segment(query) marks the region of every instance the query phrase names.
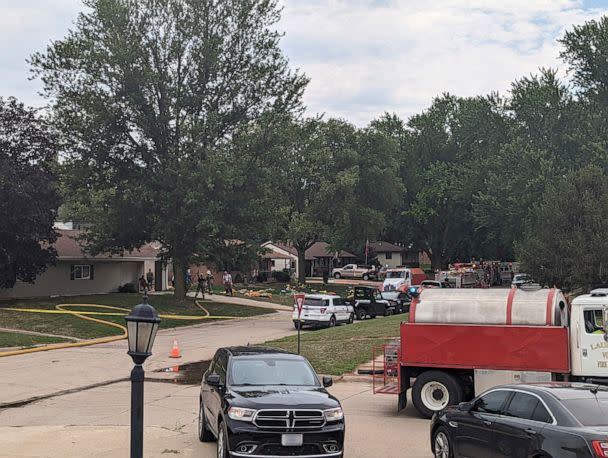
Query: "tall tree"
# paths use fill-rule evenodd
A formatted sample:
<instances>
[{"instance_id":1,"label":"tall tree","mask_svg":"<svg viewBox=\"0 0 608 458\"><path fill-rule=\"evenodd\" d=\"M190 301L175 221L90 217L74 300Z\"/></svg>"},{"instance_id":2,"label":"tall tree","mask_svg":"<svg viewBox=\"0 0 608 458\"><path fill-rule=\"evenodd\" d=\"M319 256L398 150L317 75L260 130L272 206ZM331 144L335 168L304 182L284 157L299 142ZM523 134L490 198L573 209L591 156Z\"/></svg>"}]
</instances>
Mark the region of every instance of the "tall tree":
<instances>
[{"instance_id":1,"label":"tall tree","mask_svg":"<svg viewBox=\"0 0 608 458\"><path fill-rule=\"evenodd\" d=\"M53 225L60 200L56 187L56 179L53 171L56 158L55 146L48 128L38 119L34 110L26 107L13 98L5 100L0 97L0 197L0 280L0 288L12 288L18 280L30 283L55 260L56 253L52 246L57 236L53 229Z\"/></svg>"},{"instance_id":2,"label":"tall tree","mask_svg":"<svg viewBox=\"0 0 608 458\"><path fill-rule=\"evenodd\" d=\"M608 283L608 240L605 236L608 232L608 175L598 167L590 166L571 173L550 183L542 197L535 206L528 220L525 236L518 245L517 250L524 269L540 282L551 286L555 285L565 289L589 288L595 285Z\"/></svg>"},{"instance_id":3,"label":"tall tree","mask_svg":"<svg viewBox=\"0 0 608 458\"><path fill-rule=\"evenodd\" d=\"M279 47L280 35L275 29L281 13L276 0L84 0L88 9L80 14L75 27L64 39L53 42L45 52L32 56L33 73L44 81L44 92L53 104L53 121L62 135L62 148L66 152L70 206L93 225L87 236L90 251L133 249L152 239L162 242L164 257L173 261L177 297L184 297L184 271L191 261L203 260L224 245L224 239L243 239L260 232L268 221L258 178L259 153L233 147L234 134L263 116L298 111L307 78L291 70Z\"/></svg>"}]
</instances>

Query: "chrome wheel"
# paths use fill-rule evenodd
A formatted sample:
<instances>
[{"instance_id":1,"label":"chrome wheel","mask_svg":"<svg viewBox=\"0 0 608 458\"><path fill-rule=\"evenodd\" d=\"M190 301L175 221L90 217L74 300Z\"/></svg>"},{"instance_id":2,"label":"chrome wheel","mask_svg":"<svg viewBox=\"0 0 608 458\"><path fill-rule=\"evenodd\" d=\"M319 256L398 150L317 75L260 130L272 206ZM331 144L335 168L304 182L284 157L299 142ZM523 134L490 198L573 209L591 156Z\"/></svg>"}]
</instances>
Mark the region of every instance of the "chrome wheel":
<instances>
[{"instance_id":1,"label":"chrome wheel","mask_svg":"<svg viewBox=\"0 0 608 458\"><path fill-rule=\"evenodd\" d=\"M421 399L425 407L433 411L437 411L441 410L447 406L449 401L449 392L446 386L439 382L435 381L427 382L422 388L421 393Z\"/></svg>"},{"instance_id":2,"label":"chrome wheel","mask_svg":"<svg viewBox=\"0 0 608 458\"><path fill-rule=\"evenodd\" d=\"M446 434L442 430L436 434L434 444L434 456L437 458L449 458L450 454L450 448L449 441Z\"/></svg>"}]
</instances>

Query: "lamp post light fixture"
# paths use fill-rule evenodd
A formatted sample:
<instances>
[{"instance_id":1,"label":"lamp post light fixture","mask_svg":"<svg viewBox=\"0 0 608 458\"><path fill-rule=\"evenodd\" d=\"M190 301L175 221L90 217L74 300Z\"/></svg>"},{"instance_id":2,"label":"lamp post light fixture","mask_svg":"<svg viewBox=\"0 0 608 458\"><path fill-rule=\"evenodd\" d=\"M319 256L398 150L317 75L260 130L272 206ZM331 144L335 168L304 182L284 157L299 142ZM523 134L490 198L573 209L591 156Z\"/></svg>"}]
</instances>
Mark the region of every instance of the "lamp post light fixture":
<instances>
[{"instance_id":1,"label":"lamp post light fixture","mask_svg":"<svg viewBox=\"0 0 608 458\"><path fill-rule=\"evenodd\" d=\"M144 395L143 387L144 379L144 371L142 365L150 355L160 321L154 308L148 302L147 291L143 298L143 303L135 306L129 316L124 317L127 323L128 339L128 353L135 364L131 372L131 458L143 458L143 417Z\"/></svg>"}]
</instances>

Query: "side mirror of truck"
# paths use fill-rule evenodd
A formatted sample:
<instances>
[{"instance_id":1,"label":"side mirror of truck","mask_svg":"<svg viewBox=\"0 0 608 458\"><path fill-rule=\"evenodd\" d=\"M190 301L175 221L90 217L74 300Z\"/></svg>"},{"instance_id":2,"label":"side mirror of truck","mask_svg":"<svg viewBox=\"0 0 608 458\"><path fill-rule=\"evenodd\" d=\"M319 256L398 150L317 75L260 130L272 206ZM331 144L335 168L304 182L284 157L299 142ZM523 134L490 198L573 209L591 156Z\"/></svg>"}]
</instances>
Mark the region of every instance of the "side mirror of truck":
<instances>
[{"instance_id":1,"label":"side mirror of truck","mask_svg":"<svg viewBox=\"0 0 608 458\"><path fill-rule=\"evenodd\" d=\"M207 376L207 380L206 381L209 386L218 387L222 386L221 385L221 380L219 375L214 373L212 373Z\"/></svg>"},{"instance_id":2,"label":"side mirror of truck","mask_svg":"<svg viewBox=\"0 0 608 458\"><path fill-rule=\"evenodd\" d=\"M333 385L333 381L332 377L327 376L323 376L323 381L322 379L323 385L325 388L329 387Z\"/></svg>"},{"instance_id":3,"label":"side mirror of truck","mask_svg":"<svg viewBox=\"0 0 608 458\"><path fill-rule=\"evenodd\" d=\"M458 410L463 412L467 412L471 411L474 405L474 403L470 402L462 402L458 404Z\"/></svg>"}]
</instances>

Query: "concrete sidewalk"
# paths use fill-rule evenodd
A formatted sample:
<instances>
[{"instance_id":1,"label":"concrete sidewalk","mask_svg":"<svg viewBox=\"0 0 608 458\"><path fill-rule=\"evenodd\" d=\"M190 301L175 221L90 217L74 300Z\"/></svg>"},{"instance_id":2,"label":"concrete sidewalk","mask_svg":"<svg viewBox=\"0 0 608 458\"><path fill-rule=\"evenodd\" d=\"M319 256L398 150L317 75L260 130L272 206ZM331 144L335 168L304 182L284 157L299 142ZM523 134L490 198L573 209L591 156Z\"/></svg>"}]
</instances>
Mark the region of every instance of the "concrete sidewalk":
<instances>
[{"instance_id":1,"label":"concrete sidewalk","mask_svg":"<svg viewBox=\"0 0 608 458\"><path fill-rule=\"evenodd\" d=\"M215 294L211 295L207 294L205 296L205 300L210 300L216 302L220 302L232 304L263 308L270 308L283 311L292 312L294 308L287 306L283 305L274 303L244 298L227 296L222 294ZM190 297L194 297L194 293L191 292L187 294Z\"/></svg>"},{"instance_id":2,"label":"concrete sidewalk","mask_svg":"<svg viewBox=\"0 0 608 458\"><path fill-rule=\"evenodd\" d=\"M59 350L54 350L0 358L0 372L3 376L0 381L0 408L9 404L22 402L41 397L45 397L128 378L133 364L126 352L128 343L124 340L111 343ZM219 321L159 331L153 349L154 353L144 365L147 372L170 366L203 360L210 359L218 347L239 345L256 344L294 334L291 316L282 310L272 314L226 321ZM168 357L174 339L177 339L182 353L182 359L172 359Z\"/></svg>"}]
</instances>

